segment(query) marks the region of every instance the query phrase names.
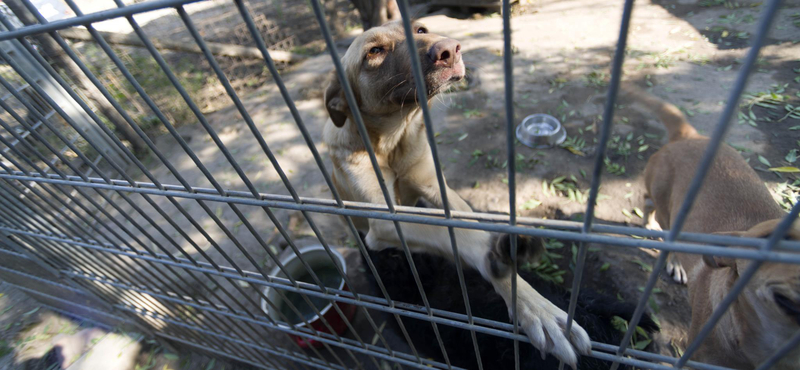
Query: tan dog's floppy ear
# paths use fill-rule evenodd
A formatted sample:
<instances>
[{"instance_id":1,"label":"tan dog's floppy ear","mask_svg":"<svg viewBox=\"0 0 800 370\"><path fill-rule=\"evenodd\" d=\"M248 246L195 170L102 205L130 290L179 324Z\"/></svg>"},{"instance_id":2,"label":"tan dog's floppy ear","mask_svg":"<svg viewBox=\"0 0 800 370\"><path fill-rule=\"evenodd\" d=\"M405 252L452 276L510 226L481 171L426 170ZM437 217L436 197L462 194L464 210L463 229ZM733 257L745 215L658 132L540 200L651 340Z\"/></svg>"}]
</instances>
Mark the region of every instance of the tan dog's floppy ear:
<instances>
[{"instance_id":1,"label":"tan dog's floppy ear","mask_svg":"<svg viewBox=\"0 0 800 370\"><path fill-rule=\"evenodd\" d=\"M326 90L324 97L324 102L329 115L333 123L338 127L342 127L348 117L349 108L340 84L338 77L334 74Z\"/></svg>"},{"instance_id":2,"label":"tan dog's floppy ear","mask_svg":"<svg viewBox=\"0 0 800 370\"><path fill-rule=\"evenodd\" d=\"M723 235L740 237L759 238L766 238L770 236L781 221L781 219L775 219L762 222L745 231L718 232L713 235ZM736 259L731 257L709 256L704 255L703 260L706 265L712 268L719 268L730 267L737 268ZM787 232L785 238L792 240L800 240L800 227L794 226L799 224L796 221L791 228Z\"/></svg>"},{"instance_id":3,"label":"tan dog's floppy ear","mask_svg":"<svg viewBox=\"0 0 800 370\"><path fill-rule=\"evenodd\" d=\"M770 236L774 230L784 219L772 219L774 220L765 221L758 224L741 235L747 237L765 238ZM784 238L788 240L800 240L800 221L795 220L790 228L788 229Z\"/></svg>"},{"instance_id":4,"label":"tan dog's floppy ear","mask_svg":"<svg viewBox=\"0 0 800 370\"><path fill-rule=\"evenodd\" d=\"M712 233L715 235L722 235L739 237L760 238L765 238L769 236L780 221L782 221L779 219L762 222L745 231L738 231L720 232ZM709 267L714 268L720 268L731 267L736 268L736 259L731 257L713 256L704 255L703 258L704 263ZM790 229L789 233L791 234L792 230Z\"/></svg>"},{"instance_id":5,"label":"tan dog's floppy ear","mask_svg":"<svg viewBox=\"0 0 800 370\"><path fill-rule=\"evenodd\" d=\"M715 256L703 255L702 259L705 265L711 268L722 268L731 267L736 268L736 263L735 258L722 256ZM745 236L746 232L734 231L729 232L717 232L712 234L716 235L720 235L733 236L740 237Z\"/></svg>"}]
</instances>

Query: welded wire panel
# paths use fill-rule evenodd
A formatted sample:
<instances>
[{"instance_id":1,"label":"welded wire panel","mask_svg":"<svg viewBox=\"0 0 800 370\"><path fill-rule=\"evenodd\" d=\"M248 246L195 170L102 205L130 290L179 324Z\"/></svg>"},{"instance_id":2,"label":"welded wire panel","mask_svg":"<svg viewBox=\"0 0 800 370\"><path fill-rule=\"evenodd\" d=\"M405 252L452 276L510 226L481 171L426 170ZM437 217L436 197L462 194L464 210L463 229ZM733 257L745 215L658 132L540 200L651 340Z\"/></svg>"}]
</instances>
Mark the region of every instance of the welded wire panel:
<instances>
[{"instance_id":1,"label":"welded wire panel","mask_svg":"<svg viewBox=\"0 0 800 370\"><path fill-rule=\"evenodd\" d=\"M62 311L130 325L169 346L199 351L259 368L311 369L460 368L493 368L486 342L510 343L515 368L523 368L532 341L518 324L520 312L525 313L513 278L508 321L486 319L473 284L487 283L460 258L465 244L455 237L463 229L575 242L572 289L563 301L568 333L580 320L575 310L587 293L582 290L590 244L659 250L661 254L643 288L621 343L592 342L592 353L585 357L609 367L723 369L690 359L763 262L800 263L800 242L782 240L800 211L797 202L768 239L689 233L680 231L727 131L781 2L767 1L752 42L673 227L668 232L600 223L595 214L618 102L634 0L619 2L622 16L611 67L584 215L580 221L519 217L516 118L514 46L514 20L510 1L501 1L503 93L501 123L505 148L495 156L506 159L505 178L509 202L503 214L454 210L444 175L445 153L438 136L436 116L427 104L420 105L420 121L432 158L442 209L398 205L390 174L384 172L364 113L331 29L339 26L328 1L310 0L306 28L319 33L328 52L314 62L329 64L351 110L353 134L359 136L380 194L375 203L348 201L337 186L318 131L293 85L280 74L284 63L272 57L274 50L291 51L295 41L277 33L264 14L243 0L231 0L230 11L222 16L191 11L211 3L198 0L155 0L131 4L115 0L111 9L85 13L80 2L64 0L74 16L49 23L29 0L20 0L39 23L24 27L8 10L0 11L0 56L5 62L0 68L0 258L25 261L18 266L0 265L0 277L14 278L14 285ZM678 252L754 260L681 356L674 357L630 347L669 254ZM439 248L455 256L449 290L461 294L454 306L444 310L429 279L431 268L418 254L409 231L413 225L436 226L448 242ZM412 296L392 296L399 291L386 265L356 227L359 218L386 222L399 238L392 259L409 273L403 282ZM258 73L269 76L263 87L248 86L235 67L240 61L217 56L210 47L219 42L217 32L228 32L260 55ZM170 13L176 37L199 48L186 74L184 61L159 46L164 36L145 23L150 12ZM31 42L39 35L49 36L82 76L83 89L51 65ZM143 46L136 50L117 47L100 31L107 20L122 21ZM415 101L429 101L422 58L410 52L408 79L415 81ZM398 0L404 43L416 42L410 1ZM229 106L212 116L197 81L214 81L216 99ZM91 49L67 41L57 31L82 25L92 38ZM798 347L800 336L796 335L776 349L759 369L770 368ZM112 127L111 120L130 126L143 148L132 148ZM450 334L463 332L465 347L457 354L448 349ZM509 238L513 274L517 274L517 237ZM215 28L214 21L235 18L237 26L229 30ZM59 290L79 296L92 304L76 303L57 294ZM261 88L275 90L267 102L258 94ZM429 336L424 344L415 339L421 331ZM345 261L318 268L319 261L339 261ZM304 277L293 274L295 268L309 272ZM306 253L311 245L319 254Z\"/></svg>"}]
</instances>

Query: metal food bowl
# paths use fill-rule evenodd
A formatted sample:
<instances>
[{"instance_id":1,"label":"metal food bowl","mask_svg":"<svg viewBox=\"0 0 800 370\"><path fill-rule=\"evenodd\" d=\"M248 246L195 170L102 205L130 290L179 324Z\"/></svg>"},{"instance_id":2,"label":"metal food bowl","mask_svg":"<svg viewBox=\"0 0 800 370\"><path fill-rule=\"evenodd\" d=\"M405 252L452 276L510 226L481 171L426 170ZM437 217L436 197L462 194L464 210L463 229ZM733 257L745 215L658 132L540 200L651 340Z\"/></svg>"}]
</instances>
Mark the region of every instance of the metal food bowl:
<instances>
[{"instance_id":1,"label":"metal food bowl","mask_svg":"<svg viewBox=\"0 0 800 370\"><path fill-rule=\"evenodd\" d=\"M275 288L267 286L263 291L264 295L272 304L261 298L261 309L282 328L305 327L309 324L313 330L329 333L331 328L338 334L342 334L347 327L342 317L333 309L333 305L337 305L347 321L351 319L355 312L355 306L348 304L307 295L308 301L295 292L284 290L282 294ZM313 245L299 249L303 259L326 287L339 290L348 290L338 272L340 268L346 275L347 267L344 257L334 249L329 250L333 256L333 260L322 245ZM287 272L295 280L311 284L315 284L303 263L294 253L286 253L280 260L284 270L276 266L269 272L270 277L286 278ZM309 346L318 347L323 344L313 339L291 335L303 349ZM297 316L295 312L287 306L287 298L303 317ZM308 302L312 303L316 308L309 307ZM289 319L288 324L284 319ZM326 326L323 321L328 321Z\"/></svg>"},{"instance_id":2,"label":"metal food bowl","mask_svg":"<svg viewBox=\"0 0 800 370\"><path fill-rule=\"evenodd\" d=\"M548 148L556 146L562 143L566 137L566 131L556 117L546 114L534 114L526 117L517 127L516 132L516 136L520 142L531 148Z\"/></svg>"}]
</instances>

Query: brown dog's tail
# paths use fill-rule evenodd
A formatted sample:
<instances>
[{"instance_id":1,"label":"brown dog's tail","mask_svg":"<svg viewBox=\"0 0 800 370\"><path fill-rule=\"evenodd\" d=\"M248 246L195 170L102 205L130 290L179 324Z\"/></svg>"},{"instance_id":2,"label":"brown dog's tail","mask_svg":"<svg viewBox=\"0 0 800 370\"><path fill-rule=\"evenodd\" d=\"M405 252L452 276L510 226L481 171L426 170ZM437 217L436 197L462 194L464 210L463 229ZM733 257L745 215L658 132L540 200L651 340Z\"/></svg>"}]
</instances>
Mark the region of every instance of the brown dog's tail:
<instances>
[{"instance_id":1,"label":"brown dog's tail","mask_svg":"<svg viewBox=\"0 0 800 370\"><path fill-rule=\"evenodd\" d=\"M621 87L621 93L635 102L643 105L647 109L655 113L667 129L670 142L699 136L696 130L686 119L682 111L676 106L664 101L653 95L637 87L628 84Z\"/></svg>"}]
</instances>

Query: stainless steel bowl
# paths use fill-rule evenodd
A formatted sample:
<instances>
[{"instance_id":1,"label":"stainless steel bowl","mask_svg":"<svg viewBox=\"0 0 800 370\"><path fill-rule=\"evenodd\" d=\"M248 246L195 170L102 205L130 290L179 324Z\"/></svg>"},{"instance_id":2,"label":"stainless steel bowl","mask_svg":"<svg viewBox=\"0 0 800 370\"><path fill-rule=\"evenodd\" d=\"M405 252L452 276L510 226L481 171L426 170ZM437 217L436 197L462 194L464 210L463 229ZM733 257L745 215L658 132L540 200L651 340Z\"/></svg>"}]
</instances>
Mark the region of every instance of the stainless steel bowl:
<instances>
[{"instance_id":1,"label":"stainless steel bowl","mask_svg":"<svg viewBox=\"0 0 800 370\"><path fill-rule=\"evenodd\" d=\"M526 117L517 127L516 132L516 136L520 142L532 148L548 148L556 146L562 143L566 137L566 132L559 121L553 116L546 114L534 114Z\"/></svg>"},{"instance_id":2,"label":"stainless steel bowl","mask_svg":"<svg viewBox=\"0 0 800 370\"><path fill-rule=\"evenodd\" d=\"M340 290L344 289L345 283L336 270L336 265L346 273L347 267L343 256L332 248L331 252L334 258L333 262L322 245L311 245L299 249L302 258L311 268L326 287ZM314 284L310 274L298 256L293 253L284 253L279 259L284 268L283 272L277 265L269 272L269 276L286 279L286 272L294 279L303 282ZM288 327L283 321L283 316L298 321L290 323L299 327L305 326L305 322L293 312L279 312L270 308L267 301L262 296L261 301L261 307L263 311L280 325ZM284 310L284 297L290 300L302 297L298 294L293 292L285 292L282 297L276 288L265 286L263 290L263 295L278 308ZM305 302L293 303L308 322L313 324L319 320L319 315ZM332 303L322 300L313 304L321 304L317 309L327 319L326 313L332 308Z\"/></svg>"}]
</instances>

